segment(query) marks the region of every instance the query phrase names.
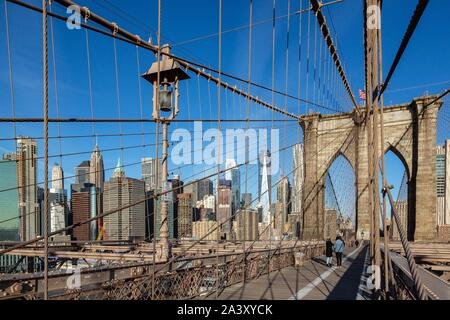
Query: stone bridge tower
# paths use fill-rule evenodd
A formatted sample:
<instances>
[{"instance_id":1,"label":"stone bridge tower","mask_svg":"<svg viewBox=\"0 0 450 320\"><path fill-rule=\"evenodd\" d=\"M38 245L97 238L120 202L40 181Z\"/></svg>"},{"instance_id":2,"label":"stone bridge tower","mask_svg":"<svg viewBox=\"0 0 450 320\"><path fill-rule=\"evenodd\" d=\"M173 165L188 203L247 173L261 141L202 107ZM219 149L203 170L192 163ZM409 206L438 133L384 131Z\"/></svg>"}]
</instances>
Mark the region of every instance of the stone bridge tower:
<instances>
[{"instance_id":1,"label":"stone bridge tower","mask_svg":"<svg viewBox=\"0 0 450 320\"><path fill-rule=\"evenodd\" d=\"M359 108L359 113L353 112L329 115L323 115L315 113L304 116L301 122L304 134L304 170L305 176L303 192L304 213L303 222L303 239L320 239L324 237L325 208L324 189L326 173L333 162L339 155L343 155L350 163L355 173L356 225L357 238L369 239L370 225L368 183L368 142L365 120L365 110ZM409 240L433 240L436 236L436 184L435 165L436 125L437 113L443 102L439 101L430 104L437 96L418 97L408 104L384 107L384 133L383 152L392 151L400 158L404 165L408 176L408 221L407 232Z\"/></svg>"}]
</instances>

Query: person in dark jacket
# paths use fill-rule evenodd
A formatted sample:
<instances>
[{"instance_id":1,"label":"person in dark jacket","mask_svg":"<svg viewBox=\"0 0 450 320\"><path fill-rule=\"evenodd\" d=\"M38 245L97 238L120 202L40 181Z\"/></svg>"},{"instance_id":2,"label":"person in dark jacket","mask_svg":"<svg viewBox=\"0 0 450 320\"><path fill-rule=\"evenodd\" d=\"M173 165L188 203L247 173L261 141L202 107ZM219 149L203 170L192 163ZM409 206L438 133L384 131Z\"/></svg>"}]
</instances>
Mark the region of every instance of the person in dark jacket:
<instances>
[{"instance_id":1,"label":"person in dark jacket","mask_svg":"<svg viewBox=\"0 0 450 320\"><path fill-rule=\"evenodd\" d=\"M333 249L333 244L331 240L332 239L327 239L326 244L326 263L328 267L332 267L332 263Z\"/></svg>"}]
</instances>

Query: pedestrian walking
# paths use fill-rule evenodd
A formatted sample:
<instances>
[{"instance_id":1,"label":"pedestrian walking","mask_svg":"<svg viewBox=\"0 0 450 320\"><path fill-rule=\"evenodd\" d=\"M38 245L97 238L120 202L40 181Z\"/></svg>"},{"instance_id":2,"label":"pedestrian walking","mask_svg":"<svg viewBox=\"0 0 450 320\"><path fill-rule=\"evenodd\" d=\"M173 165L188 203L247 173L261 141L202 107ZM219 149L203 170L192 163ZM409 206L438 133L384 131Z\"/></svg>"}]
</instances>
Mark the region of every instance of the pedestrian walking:
<instances>
[{"instance_id":1,"label":"pedestrian walking","mask_svg":"<svg viewBox=\"0 0 450 320\"><path fill-rule=\"evenodd\" d=\"M337 267L340 268L342 264L342 257L345 246L345 243L340 236L338 236L335 243L334 248L335 253L337 262Z\"/></svg>"},{"instance_id":2,"label":"pedestrian walking","mask_svg":"<svg viewBox=\"0 0 450 320\"><path fill-rule=\"evenodd\" d=\"M326 242L326 248L325 252L326 256L326 263L328 267L332 267L332 263L333 249L333 244L330 238L328 238Z\"/></svg>"}]
</instances>

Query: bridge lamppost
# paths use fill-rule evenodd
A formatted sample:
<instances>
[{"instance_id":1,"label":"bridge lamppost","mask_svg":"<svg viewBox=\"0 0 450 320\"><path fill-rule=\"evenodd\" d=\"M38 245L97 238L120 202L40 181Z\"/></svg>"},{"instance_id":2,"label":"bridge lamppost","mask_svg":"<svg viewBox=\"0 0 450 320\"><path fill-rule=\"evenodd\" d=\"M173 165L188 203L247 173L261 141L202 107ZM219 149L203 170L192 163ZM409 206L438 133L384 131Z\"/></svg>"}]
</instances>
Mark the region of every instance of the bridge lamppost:
<instances>
[{"instance_id":1,"label":"bridge lamppost","mask_svg":"<svg viewBox=\"0 0 450 320\"><path fill-rule=\"evenodd\" d=\"M158 61L154 62L147 72L141 76L153 85L153 109L152 116L158 124L160 121L162 125L162 170L161 175L163 192L167 191L171 189L167 182L168 174L167 164L168 154L168 126L172 120L176 117L179 111L178 99L179 97L179 81L190 78L177 61L167 55L170 51L168 44L161 47L162 58ZM162 248L161 256L166 261L170 256L168 216L169 197L168 194L164 194L161 200L161 210L160 215L161 219L160 234L160 241Z\"/></svg>"}]
</instances>

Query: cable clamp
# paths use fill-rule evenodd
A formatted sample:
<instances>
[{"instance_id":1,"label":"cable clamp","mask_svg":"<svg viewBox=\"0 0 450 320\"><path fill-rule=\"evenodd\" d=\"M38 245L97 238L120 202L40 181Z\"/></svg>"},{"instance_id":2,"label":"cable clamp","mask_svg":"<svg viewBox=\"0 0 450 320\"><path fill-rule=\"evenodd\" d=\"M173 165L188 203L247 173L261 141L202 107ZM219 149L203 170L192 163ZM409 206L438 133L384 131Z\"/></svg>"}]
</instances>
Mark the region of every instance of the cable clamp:
<instances>
[{"instance_id":1,"label":"cable clamp","mask_svg":"<svg viewBox=\"0 0 450 320\"><path fill-rule=\"evenodd\" d=\"M114 28L113 29L113 35L116 36L118 32L119 27L118 26L115 22L110 23L112 24Z\"/></svg>"},{"instance_id":2,"label":"cable clamp","mask_svg":"<svg viewBox=\"0 0 450 320\"><path fill-rule=\"evenodd\" d=\"M135 35L136 39L136 42L139 46L142 42L142 40L140 36L139 35Z\"/></svg>"},{"instance_id":3,"label":"cable clamp","mask_svg":"<svg viewBox=\"0 0 450 320\"><path fill-rule=\"evenodd\" d=\"M85 23L87 23L91 15L91 13L89 9L90 8L84 7L83 8L84 12L85 11L84 19Z\"/></svg>"}]
</instances>

